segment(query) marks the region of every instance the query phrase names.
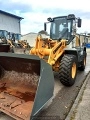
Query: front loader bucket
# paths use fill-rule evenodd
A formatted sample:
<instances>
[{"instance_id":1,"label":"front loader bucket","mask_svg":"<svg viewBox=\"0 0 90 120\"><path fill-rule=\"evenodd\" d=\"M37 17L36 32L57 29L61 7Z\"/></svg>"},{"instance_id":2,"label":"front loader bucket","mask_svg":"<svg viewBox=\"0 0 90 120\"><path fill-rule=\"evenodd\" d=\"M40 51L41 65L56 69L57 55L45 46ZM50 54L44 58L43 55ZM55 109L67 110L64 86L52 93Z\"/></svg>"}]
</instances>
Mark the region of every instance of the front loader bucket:
<instances>
[{"instance_id":1,"label":"front loader bucket","mask_svg":"<svg viewBox=\"0 0 90 120\"><path fill-rule=\"evenodd\" d=\"M1 42L0 47L0 52L9 52L10 50L10 45L8 44L2 44Z\"/></svg>"},{"instance_id":2,"label":"front loader bucket","mask_svg":"<svg viewBox=\"0 0 90 120\"><path fill-rule=\"evenodd\" d=\"M1 111L9 115L17 120L29 120L33 119L33 115L34 117L41 109L50 99L53 95L54 85L54 79L52 69L50 65L44 61L40 59L36 56L20 54L4 53L0 53L0 111Z\"/></svg>"}]
</instances>

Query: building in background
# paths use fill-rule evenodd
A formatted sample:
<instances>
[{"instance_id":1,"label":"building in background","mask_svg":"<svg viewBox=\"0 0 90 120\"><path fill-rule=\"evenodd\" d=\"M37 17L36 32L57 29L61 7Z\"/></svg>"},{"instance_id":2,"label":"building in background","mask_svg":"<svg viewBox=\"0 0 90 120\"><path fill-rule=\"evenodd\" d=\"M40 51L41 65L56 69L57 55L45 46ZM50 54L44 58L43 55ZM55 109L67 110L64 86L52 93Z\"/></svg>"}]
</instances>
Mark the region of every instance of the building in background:
<instances>
[{"instance_id":1,"label":"building in background","mask_svg":"<svg viewBox=\"0 0 90 120\"><path fill-rule=\"evenodd\" d=\"M20 22L23 18L10 13L0 10L0 30L7 30L5 31L16 33L21 34L21 29Z\"/></svg>"},{"instance_id":2,"label":"building in background","mask_svg":"<svg viewBox=\"0 0 90 120\"><path fill-rule=\"evenodd\" d=\"M35 41L38 34L39 33L34 33L32 32L21 36L21 40L27 40L27 41L31 47L35 46L35 42L37 41Z\"/></svg>"},{"instance_id":3,"label":"building in background","mask_svg":"<svg viewBox=\"0 0 90 120\"><path fill-rule=\"evenodd\" d=\"M37 33L33 33L33 32L23 35L22 34L21 40L27 40L27 41L31 47L34 47L36 42L37 35L40 34L41 34L42 38L49 38L50 37L48 33L46 31L42 30Z\"/></svg>"}]
</instances>

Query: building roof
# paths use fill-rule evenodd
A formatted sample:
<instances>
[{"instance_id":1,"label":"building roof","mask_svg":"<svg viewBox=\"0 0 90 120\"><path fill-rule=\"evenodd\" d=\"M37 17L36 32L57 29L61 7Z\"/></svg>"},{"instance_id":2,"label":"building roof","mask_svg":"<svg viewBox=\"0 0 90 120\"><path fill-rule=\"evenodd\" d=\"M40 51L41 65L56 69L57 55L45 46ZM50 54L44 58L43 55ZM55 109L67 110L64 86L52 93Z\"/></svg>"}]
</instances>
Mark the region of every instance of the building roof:
<instances>
[{"instance_id":1,"label":"building roof","mask_svg":"<svg viewBox=\"0 0 90 120\"><path fill-rule=\"evenodd\" d=\"M39 33L31 32L29 33L21 35L24 36L32 34L37 34Z\"/></svg>"},{"instance_id":2,"label":"building roof","mask_svg":"<svg viewBox=\"0 0 90 120\"><path fill-rule=\"evenodd\" d=\"M0 10L0 13L11 16L17 18L21 20L21 19L25 19L21 17L7 12Z\"/></svg>"}]
</instances>

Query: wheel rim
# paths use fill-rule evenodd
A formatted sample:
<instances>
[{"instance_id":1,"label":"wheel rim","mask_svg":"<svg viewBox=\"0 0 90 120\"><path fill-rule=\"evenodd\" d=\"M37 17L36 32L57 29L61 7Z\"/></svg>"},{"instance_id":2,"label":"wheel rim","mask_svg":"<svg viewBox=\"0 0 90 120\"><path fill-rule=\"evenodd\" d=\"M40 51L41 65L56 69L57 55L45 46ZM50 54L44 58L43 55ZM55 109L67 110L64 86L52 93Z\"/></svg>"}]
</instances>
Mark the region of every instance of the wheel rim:
<instances>
[{"instance_id":1,"label":"wheel rim","mask_svg":"<svg viewBox=\"0 0 90 120\"><path fill-rule=\"evenodd\" d=\"M86 58L84 58L84 67L86 64Z\"/></svg>"},{"instance_id":2,"label":"wheel rim","mask_svg":"<svg viewBox=\"0 0 90 120\"><path fill-rule=\"evenodd\" d=\"M76 63L74 62L72 66L72 78L75 78L76 72Z\"/></svg>"}]
</instances>

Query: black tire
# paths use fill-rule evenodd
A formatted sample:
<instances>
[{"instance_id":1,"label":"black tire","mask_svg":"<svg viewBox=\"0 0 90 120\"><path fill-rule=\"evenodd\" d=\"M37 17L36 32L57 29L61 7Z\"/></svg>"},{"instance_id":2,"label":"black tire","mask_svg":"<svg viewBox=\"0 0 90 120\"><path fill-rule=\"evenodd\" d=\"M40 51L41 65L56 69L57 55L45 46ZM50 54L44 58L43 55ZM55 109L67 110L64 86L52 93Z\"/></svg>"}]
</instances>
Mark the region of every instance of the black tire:
<instances>
[{"instance_id":1,"label":"black tire","mask_svg":"<svg viewBox=\"0 0 90 120\"><path fill-rule=\"evenodd\" d=\"M1 65L0 67L0 78L4 77L5 71L3 67Z\"/></svg>"},{"instance_id":2,"label":"black tire","mask_svg":"<svg viewBox=\"0 0 90 120\"><path fill-rule=\"evenodd\" d=\"M10 48L10 52L13 53L14 53L14 48Z\"/></svg>"},{"instance_id":3,"label":"black tire","mask_svg":"<svg viewBox=\"0 0 90 120\"><path fill-rule=\"evenodd\" d=\"M79 66L78 70L83 71L84 71L86 64L86 56L87 56L85 51L84 51L81 63L80 64L80 68Z\"/></svg>"},{"instance_id":4,"label":"black tire","mask_svg":"<svg viewBox=\"0 0 90 120\"><path fill-rule=\"evenodd\" d=\"M59 73L59 78L61 83L66 86L72 86L75 82L76 77L77 73L77 57L74 55L70 55L66 54L68 55L64 55L61 60L60 64ZM73 77L72 76L73 72L72 74L72 68L75 63L75 73Z\"/></svg>"}]
</instances>

